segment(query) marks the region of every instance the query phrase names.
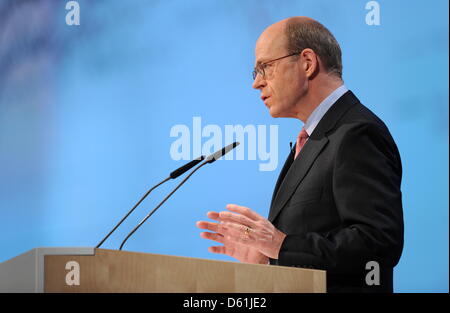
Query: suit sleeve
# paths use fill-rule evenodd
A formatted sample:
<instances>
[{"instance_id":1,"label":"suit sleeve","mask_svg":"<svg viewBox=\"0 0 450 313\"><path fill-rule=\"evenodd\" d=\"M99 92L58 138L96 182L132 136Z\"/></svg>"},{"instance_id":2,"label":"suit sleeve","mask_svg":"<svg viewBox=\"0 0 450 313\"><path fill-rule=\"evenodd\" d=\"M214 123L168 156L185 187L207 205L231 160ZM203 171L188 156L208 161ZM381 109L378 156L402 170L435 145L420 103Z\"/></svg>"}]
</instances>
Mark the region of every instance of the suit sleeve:
<instances>
[{"instance_id":1,"label":"suit sleeve","mask_svg":"<svg viewBox=\"0 0 450 313\"><path fill-rule=\"evenodd\" d=\"M359 269L363 271L367 262L376 261L382 266L393 267L397 264L400 258L403 246L403 217L400 185L402 172L400 157L396 146L388 131L374 124L365 123L353 125L346 131L340 144L335 158L332 181L333 195L335 206L341 220L341 227L324 233L308 233L300 235L287 235L281 247L278 261L278 265L303 266L339 272L354 272Z\"/></svg>"}]
</instances>

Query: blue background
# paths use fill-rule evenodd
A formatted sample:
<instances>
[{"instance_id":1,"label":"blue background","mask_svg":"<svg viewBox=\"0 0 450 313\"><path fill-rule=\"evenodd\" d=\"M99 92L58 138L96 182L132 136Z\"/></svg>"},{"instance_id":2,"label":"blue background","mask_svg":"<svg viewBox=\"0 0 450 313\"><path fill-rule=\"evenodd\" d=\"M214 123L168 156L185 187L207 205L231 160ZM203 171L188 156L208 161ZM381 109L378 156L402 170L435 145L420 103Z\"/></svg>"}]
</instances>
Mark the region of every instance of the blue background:
<instances>
[{"instance_id":1,"label":"blue background","mask_svg":"<svg viewBox=\"0 0 450 313\"><path fill-rule=\"evenodd\" d=\"M267 26L286 17L304 15L317 19L332 31L342 47L345 85L387 124L400 150L404 171L402 187L405 225L405 244L402 257L395 271L395 291L400 292L448 292L448 107L448 1L380 1L381 26L368 26L365 22L367 1L322 0L288 1L233 0L223 1L158 1L80 0L81 26L66 26L65 0L0 1L0 262L39 246L95 246L148 188L167 176L169 172L187 161L173 161L168 151L175 138L170 138L170 128L179 123L192 128L193 116L200 116L203 124L227 125L279 125L278 166L275 171L259 171L260 160L219 161L198 171L128 242L125 250L225 260L233 259L208 252L209 241L200 238L195 222L206 218L206 211L223 209L228 202L247 206L267 217L274 184L289 149L302 125L294 119L272 119L259 97L259 92L251 89L255 41ZM105 244L105 248L116 249L125 235L173 188L175 182L170 182L153 193Z\"/></svg>"}]
</instances>

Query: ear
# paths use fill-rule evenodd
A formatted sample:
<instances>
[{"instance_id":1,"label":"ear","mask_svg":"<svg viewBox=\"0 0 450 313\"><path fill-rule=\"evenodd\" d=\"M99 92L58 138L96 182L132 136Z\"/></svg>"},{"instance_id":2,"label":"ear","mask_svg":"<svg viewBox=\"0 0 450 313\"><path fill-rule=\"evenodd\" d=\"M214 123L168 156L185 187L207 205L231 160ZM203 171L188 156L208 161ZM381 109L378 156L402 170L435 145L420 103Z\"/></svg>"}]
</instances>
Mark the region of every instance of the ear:
<instances>
[{"instance_id":1,"label":"ear","mask_svg":"<svg viewBox=\"0 0 450 313\"><path fill-rule=\"evenodd\" d=\"M312 78L313 76L317 71L319 67L318 59L317 55L312 49L308 48L306 48L301 52L300 57L302 58L303 62L303 69L307 78Z\"/></svg>"}]
</instances>

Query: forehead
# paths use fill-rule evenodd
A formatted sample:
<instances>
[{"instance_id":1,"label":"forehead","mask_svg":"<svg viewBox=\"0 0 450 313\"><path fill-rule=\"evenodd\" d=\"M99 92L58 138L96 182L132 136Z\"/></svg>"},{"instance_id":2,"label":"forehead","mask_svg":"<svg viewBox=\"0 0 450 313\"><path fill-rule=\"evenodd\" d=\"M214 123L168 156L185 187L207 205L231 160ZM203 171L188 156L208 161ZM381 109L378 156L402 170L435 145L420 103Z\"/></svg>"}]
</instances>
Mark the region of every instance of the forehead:
<instances>
[{"instance_id":1,"label":"forehead","mask_svg":"<svg viewBox=\"0 0 450 313\"><path fill-rule=\"evenodd\" d=\"M255 52L255 63L258 64L263 63L269 60L280 57L284 53L286 53L287 40L283 31L282 27L273 27L265 30L258 39L256 43Z\"/></svg>"}]
</instances>

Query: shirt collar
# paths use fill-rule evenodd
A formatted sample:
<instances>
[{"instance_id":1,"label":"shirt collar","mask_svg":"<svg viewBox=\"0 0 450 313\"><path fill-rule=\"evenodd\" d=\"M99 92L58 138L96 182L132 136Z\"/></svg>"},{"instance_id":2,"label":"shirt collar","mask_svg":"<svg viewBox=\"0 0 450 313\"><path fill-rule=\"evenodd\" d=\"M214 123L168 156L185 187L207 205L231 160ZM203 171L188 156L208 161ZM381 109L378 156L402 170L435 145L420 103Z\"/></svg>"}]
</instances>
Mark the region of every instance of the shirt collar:
<instances>
[{"instance_id":1,"label":"shirt collar","mask_svg":"<svg viewBox=\"0 0 450 313\"><path fill-rule=\"evenodd\" d=\"M342 95L348 91L345 85L342 85L336 89L325 98L314 110L308 118L305 124L304 123L304 128L309 136L310 136L322 118L329 109Z\"/></svg>"}]
</instances>

